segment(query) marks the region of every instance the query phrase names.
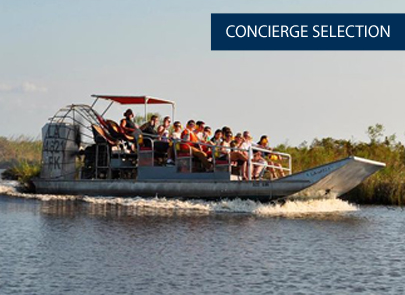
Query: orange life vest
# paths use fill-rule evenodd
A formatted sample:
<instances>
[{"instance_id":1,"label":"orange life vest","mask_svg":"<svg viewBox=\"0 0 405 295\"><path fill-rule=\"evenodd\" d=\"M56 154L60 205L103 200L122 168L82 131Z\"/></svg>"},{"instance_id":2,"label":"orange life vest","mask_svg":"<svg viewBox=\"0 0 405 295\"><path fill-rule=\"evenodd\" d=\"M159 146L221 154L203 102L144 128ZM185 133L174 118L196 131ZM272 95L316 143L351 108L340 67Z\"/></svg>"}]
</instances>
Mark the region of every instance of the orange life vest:
<instances>
[{"instance_id":1,"label":"orange life vest","mask_svg":"<svg viewBox=\"0 0 405 295\"><path fill-rule=\"evenodd\" d=\"M198 141L198 139L194 132L190 131L189 129L185 129L181 134L181 139L184 140L188 137L188 141L197 143ZM190 145L192 147L195 145L191 143L183 143L181 144L180 145L180 149L187 150L188 150Z\"/></svg>"}]
</instances>

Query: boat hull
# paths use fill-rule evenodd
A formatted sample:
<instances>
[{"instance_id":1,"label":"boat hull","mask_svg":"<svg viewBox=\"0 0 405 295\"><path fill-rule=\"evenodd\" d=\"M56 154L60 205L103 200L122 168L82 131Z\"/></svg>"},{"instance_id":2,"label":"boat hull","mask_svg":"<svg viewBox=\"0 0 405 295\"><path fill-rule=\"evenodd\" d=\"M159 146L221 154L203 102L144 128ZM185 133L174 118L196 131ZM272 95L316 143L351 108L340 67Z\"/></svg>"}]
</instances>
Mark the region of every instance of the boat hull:
<instances>
[{"instance_id":1,"label":"boat hull","mask_svg":"<svg viewBox=\"0 0 405 295\"><path fill-rule=\"evenodd\" d=\"M308 186L308 182L295 181L291 181L279 183L275 183L267 181L243 181L195 181L139 181L139 182L119 180L92 180L66 181L50 180L52 181L35 180L36 192L44 194L65 194L76 195L109 196L132 197L140 196L147 197L158 197L201 199L237 198L246 199L253 199L263 201L271 201L286 196L303 189Z\"/></svg>"},{"instance_id":2,"label":"boat hull","mask_svg":"<svg viewBox=\"0 0 405 295\"><path fill-rule=\"evenodd\" d=\"M344 159L272 181L241 181L197 179L139 181L129 180L56 180L36 179L34 183L38 193L49 194L60 194L106 196L137 197L136 196L154 197L208 199L233 198L249 199L261 201L272 201L280 199L286 199L335 198L345 193L355 187L366 178L385 166L385 164L354 157Z\"/></svg>"}]
</instances>

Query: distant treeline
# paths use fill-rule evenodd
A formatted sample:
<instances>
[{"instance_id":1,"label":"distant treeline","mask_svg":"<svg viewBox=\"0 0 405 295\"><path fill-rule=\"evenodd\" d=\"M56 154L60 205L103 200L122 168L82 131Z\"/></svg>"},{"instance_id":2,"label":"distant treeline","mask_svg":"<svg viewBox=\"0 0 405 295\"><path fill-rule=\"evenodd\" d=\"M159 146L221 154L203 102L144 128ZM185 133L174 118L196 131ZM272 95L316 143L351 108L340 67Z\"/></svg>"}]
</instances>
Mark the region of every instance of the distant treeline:
<instances>
[{"instance_id":1,"label":"distant treeline","mask_svg":"<svg viewBox=\"0 0 405 295\"><path fill-rule=\"evenodd\" d=\"M386 163L388 166L369 178L355 189L346 194L343 198L355 203L364 204L405 205L405 149L403 145L397 141L395 135L388 136L384 135L384 127L380 124L376 124L375 126L371 126L366 130L369 137L369 142L356 142L349 140L340 140L331 138L315 139L309 144L305 142L296 147L281 145L274 148L276 150L288 153L292 155L293 163L293 171L297 172L311 168L350 156L357 156ZM0 168L12 168L20 173L19 178L25 180L24 173L35 174L39 173L39 165L41 157L42 142L38 140L22 136L8 139L0 136Z\"/></svg>"}]
</instances>

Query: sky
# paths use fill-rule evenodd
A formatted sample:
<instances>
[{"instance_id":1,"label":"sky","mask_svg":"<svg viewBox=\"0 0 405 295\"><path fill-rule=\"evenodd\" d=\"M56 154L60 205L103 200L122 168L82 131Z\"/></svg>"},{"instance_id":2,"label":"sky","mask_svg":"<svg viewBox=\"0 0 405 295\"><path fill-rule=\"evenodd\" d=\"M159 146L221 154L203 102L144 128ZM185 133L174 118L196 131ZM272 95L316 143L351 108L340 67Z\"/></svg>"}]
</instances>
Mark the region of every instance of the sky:
<instances>
[{"instance_id":1,"label":"sky","mask_svg":"<svg viewBox=\"0 0 405 295\"><path fill-rule=\"evenodd\" d=\"M235 132L249 130L256 140L263 134L269 135L271 145L283 144L296 145L318 138L328 137L367 141L366 127L379 123L384 125L387 136L395 133L401 142L405 142L405 102L402 98L405 78L405 53L385 51L301 51L211 51L211 13L405 13L405 1L290 0L175 1L79 0L26 1L0 0L0 136L13 136L24 135L39 137L43 125L59 108L72 103L92 104L91 94L116 94L149 95L176 101L176 119L185 123L188 119L202 120L214 129L227 125ZM116 104L107 114L109 118L119 121L125 108ZM164 115L171 115L170 107L149 108ZM134 113L142 113L144 108L134 107ZM100 104L96 107L101 111L105 105Z\"/></svg>"}]
</instances>

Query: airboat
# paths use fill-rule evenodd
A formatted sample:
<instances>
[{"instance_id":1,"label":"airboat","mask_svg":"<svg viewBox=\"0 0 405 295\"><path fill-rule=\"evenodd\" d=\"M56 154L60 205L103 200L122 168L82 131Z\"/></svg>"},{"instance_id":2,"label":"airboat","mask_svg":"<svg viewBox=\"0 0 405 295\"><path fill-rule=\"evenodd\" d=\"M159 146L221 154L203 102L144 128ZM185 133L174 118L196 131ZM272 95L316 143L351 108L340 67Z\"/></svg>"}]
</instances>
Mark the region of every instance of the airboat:
<instances>
[{"instance_id":1,"label":"airboat","mask_svg":"<svg viewBox=\"0 0 405 295\"><path fill-rule=\"evenodd\" d=\"M317 198L336 198L351 190L386 165L383 163L353 156L293 174L291 155L272 150L271 154L276 156L281 160L279 165L254 161L252 155L257 151L265 153L270 151L252 145L248 151L248 180L241 177L240 169L230 159L223 161L212 157L213 169L207 172L201 169L201 163L189 152L180 151L176 148L181 140L175 140L171 143L174 153L174 165L166 165L167 154L159 152L155 147L161 139L147 136L141 133L130 137L122 131L119 124L107 117L107 112L113 104L130 105L144 105L145 119L149 105L171 105L173 119L175 113L175 102L150 96L130 96L92 95L94 101L92 105L73 104L60 109L42 129L43 148L42 155L42 167L40 176L33 181L37 193L50 194L133 197L137 196L211 200L225 198L230 199L239 198L259 201L296 200L305 200ZM253 179L251 170L258 165L263 165L262 171L269 169L282 169L287 175L274 179L264 173L259 178ZM101 114L94 109L98 100L106 100L109 104ZM201 143L211 150L213 155L218 146ZM135 145L136 149L132 150L128 149L128 143Z\"/></svg>"}]
</instances>

